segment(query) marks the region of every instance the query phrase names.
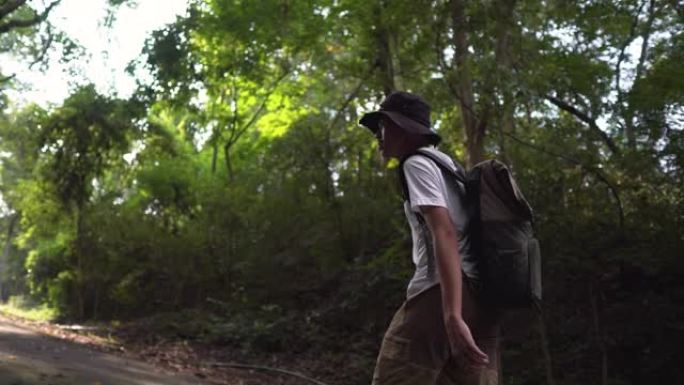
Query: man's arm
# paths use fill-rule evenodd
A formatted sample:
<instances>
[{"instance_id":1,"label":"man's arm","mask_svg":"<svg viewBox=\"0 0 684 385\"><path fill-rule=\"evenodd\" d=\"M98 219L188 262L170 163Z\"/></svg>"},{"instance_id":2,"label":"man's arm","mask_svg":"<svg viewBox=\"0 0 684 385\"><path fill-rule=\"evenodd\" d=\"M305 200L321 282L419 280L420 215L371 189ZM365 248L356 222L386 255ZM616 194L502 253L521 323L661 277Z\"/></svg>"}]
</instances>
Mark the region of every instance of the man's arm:
<instances>
[{"instance_id":1,"label":"man's arm","mask_svg":"<svg viewBox=\"0 0 684 385\"><path fill-rule=\"evenodd\" d=\"M447 333L453 354L462 354L474 368L483 368L488 362L488 357L476 345L469 329L462 316L462 283L460 258L458 248L457 232L445 207L433 206L420 206L420 210L424 217L433 238L433 247L440 275L441 291L444 321Z\"/></svg>"}]
</instances>

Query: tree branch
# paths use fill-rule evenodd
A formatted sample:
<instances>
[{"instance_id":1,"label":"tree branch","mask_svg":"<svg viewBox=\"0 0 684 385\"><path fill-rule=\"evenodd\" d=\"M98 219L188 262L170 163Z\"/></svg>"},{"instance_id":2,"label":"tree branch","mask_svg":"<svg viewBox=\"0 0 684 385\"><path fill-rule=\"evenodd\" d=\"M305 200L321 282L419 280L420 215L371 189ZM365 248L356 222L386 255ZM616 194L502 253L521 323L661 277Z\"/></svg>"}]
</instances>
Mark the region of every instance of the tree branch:
<instances>
[{"instance_id":1,"label":"tree branch","mask_svg":"<svg viewBox=\"0 0 684 385\"><path fill-rule=\"evenodd\" d=\"M258 117L264 109L271 95L274 93L281 81L285 79L290 73L290 71L285 71L274 83L271 88L266 94L263 99L262 102L257 110L246 124L237 131L235 136L231 135L231 139L227 142L231 145L255 123Z\"/></svg>"},{"instance_id":2,"label":"tree branch","mask_svg":"<svg viewBox=\"0 0 684 385\"><path fill-rule=\"evenodd\" d=\"M329 165L333 155L331 145L331 136L333 129L339 121L344 111L346 110L353 100L357 98L363 86L373 74L377 68L381 68L383 66L378 62L376 62L359 82L357 86L349 93L341 105L336 111L333 119L325 131L326 138L325 140L326 146L325 151L321 152L317 151L316 156L321 162L321 163L326 165L325 169L328 176L326 186L327 195L331 202L335 202L335 196L334 192L335 188L332 179L332 173ZM339 214L337 210L334 213Z\"/></svg>"},{"instance_id":3,"label":"tree branch","mask_svg":"<svg viewBox=\"0 0 684 385\"><path fill-rule=\"evenodd\" d=\"M233 74L231 77L232 82L231 89L231 98L232 102L231 107L232 116L230 126L231 130L231 134L228 142L232 144L234 137L239 130L237 126L238 124L239 111L238 94L237 79L237 75Z\"/></svg>"},{"instance_id":4,"label":"tree branch","mask_svg":"<svg viewBox=\"0 0 684 385\"><path fill-rule=\"evenodd\" d=\"M656 11L655 6L655 0L650 0L647 20L642 33L642 42L639 60L637 64L635 77L631 87L637 84L643 75L644 67L648 54L649 47L649 42ZM625 129L629 147L634 149L636 145L636 134L634 124L634 112L631 106L627 106L627 110L624 115Z\"/></svg>"},{"instance_id":5,"label":"tree branch","mask_svg":"<svg viewBox=\"0 0 684 385\"><path fill-rule=\"evenodd\" d=\"M0 5L0 20L1 20L6 16L13 12L21 6L25 4L27 0L17 0L13 1L9 1L5 2L1 7Z\"/></svg>"},{"instance_id":6,"label":"tree branch","mask_svg":"<svg viewBox=\"0 0 684 385\"><path fill-rule=\"evenodd\" d=\"M43 46L40 53L29 65L30 70L34 65L43 61L48 51L51 46L54 39L52 32L52 29L48 26L47 37L42 39Z\"/></svg>"},{"instance_id":7,"label":"tree branch","mask_svg":"<svg viewBox=\"0 0 684 385\"><path fill-rule=\"evenodd\" d=\"M584 170L594 175L607 186L615 200L618 212L620 235L624 234L624 210L617 186L612 182L596 167L588 165L578 160L566 155L556 153L537 145L526 142L509 133L504 133L504 135L508 136L514 141L518 143L550 156L564 160L569 163L580 167Z\"/></svg>"},{"instance_id":8,"label":"tree branch","mask_svg":"<svg viewBox=\"0 0 684 385\"><path fill-rule=\"evenodd\" d=\"M655 8L655 0L651 0L649 5L649 9L648 18L645 26L645 30L642 37L643 41L642 42L641 51L639 61L636 68L635 83L640 79L643 73L644 65L646 60L648 56L648 50L649 42L656 11Z\"/></svg>"},{"instance_id":9,"label":"tree branch","mask_svg":"<svg viewBox=\"0 0 684 385\"><path fill-rule=\"evenodd\" d=\"M16 77L16 74L12 74L12 75L5 77L0 78L0 84L3 84L10 81L11 80Z\"/></svg>"},{"instance_id":10,"label":"tree branch","mask_svg":"<svg viewBox=\"0 0 684 385\"><path fill-rule=\"evenodd\" d=\"M361 80L351 93L347 96L345 100L342 104L337 110L333 119L328 128L328 132L330 132L339 120L342 114L353 100L356 99L364 84L366 84L368 80L379 66L380 65L373 65L366 75Z\"/></svg>"},{"instance_id":11,"label":"tree branch","mask_svg":"<svg viewBox=\"0 0 684 385\"><path fill-rule=\"evenodd\" d=\"M568 112L586 124L598 135L599 135L604 142L614 154L620 154L620 150L608 135L598 127L596 120L585 113L579 110L575 107L553 96L547 95L545 98L560 109Z\"/></svg>"},{"instance_id":12,"label":"tree branch","mask_svg":"<svg viewBox=\"0 0 684 385\"><path fill-rule=\"evenodd\" d=\"M646 0L644 0L640 5L635 16L632 24L630 28L630 32L628 37L621 46L615 71L616 75L616 89L618 96L618 102L620 106L623 99L622 91L620 86L621 70L621 65L625 58L625 54L627 47L631 44L635 37L640 15L642 10L646 3Z\"/></svg>"},{"instance_id":13,"label":"tree branch","mask_svg":"<svg viewBox=\"0 0 684 385\"><path fill-rule=\"evenodd\" d=\"M61 0L54 0L42 13L38 14L36 13L33 18L27 19L13 19L6 22L7 23L0 24L0 34L5 33L17 28L25 28L33 26L42 22L46 20L49 14L55 6L61 2Z\"/></svg>"}]
</instances>

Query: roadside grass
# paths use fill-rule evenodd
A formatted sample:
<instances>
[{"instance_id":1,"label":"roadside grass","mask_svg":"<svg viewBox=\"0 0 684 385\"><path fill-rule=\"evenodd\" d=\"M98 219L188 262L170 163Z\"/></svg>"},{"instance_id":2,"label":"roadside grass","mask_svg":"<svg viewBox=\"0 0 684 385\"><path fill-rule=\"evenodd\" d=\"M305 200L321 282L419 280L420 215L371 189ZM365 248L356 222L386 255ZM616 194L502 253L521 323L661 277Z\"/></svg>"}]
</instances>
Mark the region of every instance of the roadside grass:
<instances>
[{"instance_id":1,"label":"roadside grass","mask_svg":"<svg viewBox=\"0 0 684 385\"><path fill-rule=\"evenodd\" d=\"M35 305L21 296L11 296L6 303L0 303L0 313L2 313L27 320L39 322L49 322L53 321L57 318L58 314L57 310L49 307L45 304Z\"/></svg>"}]
</instances>

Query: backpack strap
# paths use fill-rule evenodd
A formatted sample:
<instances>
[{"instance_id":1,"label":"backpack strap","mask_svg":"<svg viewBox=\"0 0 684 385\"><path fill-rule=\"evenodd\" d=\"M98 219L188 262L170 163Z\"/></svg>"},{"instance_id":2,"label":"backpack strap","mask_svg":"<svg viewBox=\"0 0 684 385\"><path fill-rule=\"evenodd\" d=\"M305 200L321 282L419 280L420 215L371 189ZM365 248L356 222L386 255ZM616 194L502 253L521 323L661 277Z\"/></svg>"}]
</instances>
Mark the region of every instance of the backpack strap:
<instances>
[{"instance_id":1,"label":"backpack strap","mask_svg":"<svg viewBox=\"0 0 684 385\"><path fill-rule=\"evenodd\" d=\"M435 274L435 266L434 249L431 236L429 236L430 232L426 221L421 212L418 211L414 213L416 217L423 234L423 240L426 248L427 256L427 277L431 280ZM398 170L402 194L404 201L406 201L410 204L410 196L407 182L404 170L404 163L410 158L415 155L422 155L422 152L417 151L402 158Z\"/></svg>"},{"instance_id":2,"label":"backpack strap","mask_svg":"<svg viewBox=\"0 0 684 385\"><path fill-rule=\"evenodd\" d=\"M439 167L442 172L454 177L463 187L458 189L458 193L464 202L467 202L467 196L465 172L461 165L455 162L456 170L451 169L440 159L429 152L418 149L414 152L409 154L402 158L398 169L401 188L403 198L410 203L410 196L407 182L404 170L404 163L410 158L417 155L426 157L431 160ZM419 212L414 212L422 231L427 253L427 273L428 279L433 279L435 272L435 259L434 248L430 234L429 228L423 215Z\"/></svg>"},{"instance_id":3,"label":"backpack strap","mask_svg":"<svg viewBox=\"0 0 684 385\"><path fill-rule=\"evenodd\" d=\"M459 163L454 161L455 170L448 166L443 160L431 153L426 151L421 151L420 149L415 153L426 157L431 160L445 173L452 176L465 187L467 183L466 178L466 173L464 168ZM463 193L460 190L459 193Z\"/></svg>"},{"instance_id":4,"label":"backpack strap","mask_svg":"<svg viewBox=\"0 0 684 385\"><path fill-rule=\"evenodd\" d=\"M435 163L445 175L453 177L459 184L457 191L461 199L462 204L468 217L467 226L462 232L472 234L471 228L477 228L479 216L480 204L479 194L480 170L475 169L467 174L465 170L460 164L454 161L455 170L450 167L441 159L433 154L426 151L417 150L418 154L425 156Z\"/></svg>"}]
</instances>

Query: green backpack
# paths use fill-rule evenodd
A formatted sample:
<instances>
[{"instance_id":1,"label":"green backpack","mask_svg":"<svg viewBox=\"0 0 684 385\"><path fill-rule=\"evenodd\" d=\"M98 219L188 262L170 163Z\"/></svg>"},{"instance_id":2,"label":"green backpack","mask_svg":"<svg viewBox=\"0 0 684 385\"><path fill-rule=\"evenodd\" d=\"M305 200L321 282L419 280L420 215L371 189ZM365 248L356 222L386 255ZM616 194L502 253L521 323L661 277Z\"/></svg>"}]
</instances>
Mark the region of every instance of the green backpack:
<instances>
[{"instance_id":1,"label":"green backpack","mask_svg":"<svg viewBox=\"0 0 684 385\"><path fill-rule=\"evenodd\" d=\"M469 220L465 230L470 240L470 251L475 257L479 278L476 283L482 297L486 302L501 308L539 307L541 299L541 257L538 240L533 236L533 212L506 166L497 160L490 160L477 164L468 173L455 161L456 171L452 169L439 158L428 152L420 150L404 158L399 167L399 171L404 199L409 198L403 167L403 163L412 156L424 156L433 161L441 170L446 180L454 184L466 209ZM428 272L434 271L434 259L430 239L425 239L428 246ZM427 230L423 217L417 212L419 223Z\"/></svg>"}]
</instances>

